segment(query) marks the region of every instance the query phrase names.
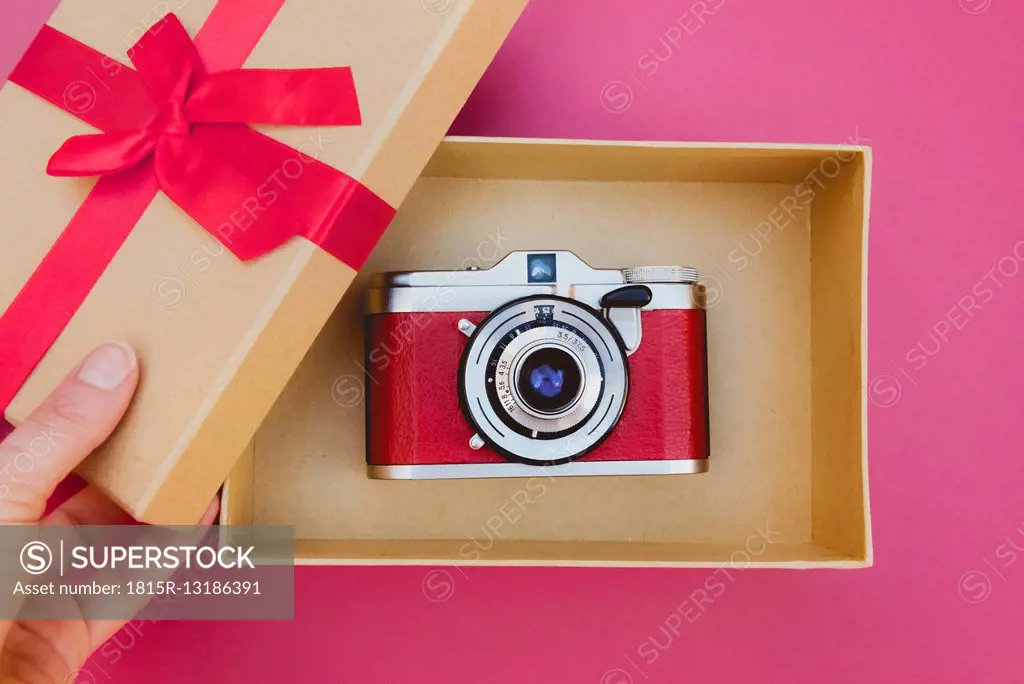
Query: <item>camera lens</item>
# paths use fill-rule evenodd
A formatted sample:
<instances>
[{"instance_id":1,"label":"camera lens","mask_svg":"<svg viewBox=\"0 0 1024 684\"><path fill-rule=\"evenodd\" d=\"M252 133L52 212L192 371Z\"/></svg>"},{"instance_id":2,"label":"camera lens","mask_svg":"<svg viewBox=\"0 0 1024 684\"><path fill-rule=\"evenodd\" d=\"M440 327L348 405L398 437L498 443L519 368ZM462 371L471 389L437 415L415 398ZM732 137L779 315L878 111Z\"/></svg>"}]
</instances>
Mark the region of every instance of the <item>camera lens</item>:
<instances>
[{"instance_id":1,"label":"camera lens","mask_svg":"<svg viewBox=\"0 0 1024 684\"><path fill-rule=\"evenodd\" d=\"M559 347L542 347L529 353L521 363L516 381L519 395L530 408L539 413L556 414L566 410L574 404L579 395L583 379L579 363L571 353Z\"/></svg>"},{"instance_id":2,"label":"camera lens","mask_svg":"<svg viewBox=\"0 0 1024 684\"><path fill-rule=\"evenodd\" d=\"M622 340L600 312L571 299L549 295L533 295L510 301L493 311L477 326L463 352L459 372L459 405L475 433L493 450L512 461L534 465L554 465L572 461L588 453L610 434L622 415L629 392L629 371Z\"/></svg>"}]
</instances>

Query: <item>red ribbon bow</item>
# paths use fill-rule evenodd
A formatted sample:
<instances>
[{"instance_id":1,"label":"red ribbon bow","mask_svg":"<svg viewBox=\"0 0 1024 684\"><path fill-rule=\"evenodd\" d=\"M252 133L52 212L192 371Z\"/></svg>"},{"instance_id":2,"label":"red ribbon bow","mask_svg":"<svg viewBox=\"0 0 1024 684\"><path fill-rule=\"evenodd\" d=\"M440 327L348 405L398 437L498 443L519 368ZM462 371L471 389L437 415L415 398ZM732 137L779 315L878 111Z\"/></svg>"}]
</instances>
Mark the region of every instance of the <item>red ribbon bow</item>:
<instances>
[{"instance_id":1,"label":"red ribbon bow","mask_svg":"<svg viewBox=\"0 0 1024 684\"><path fill-rule=\"evenodd\" d=\"M246 123L310 126L359 125L360 113L350 68L237 70L279 10L284 0L218 0L194 43L176 16L169 14L151 27L129 52L136 71L45 25L12 73L10 80L104 132L70 138L51 158L47 171L54 176L103 176L0 319L0 409L4 409L74 315L159 189L243 261L262 256L299 235L358 270L394 215L394 209L355 179L301 151L280 143L248 127ZM225 69L208 73L203 63Z\"/></svg>"},{"instance_id":2,"label":"red ribbon bow","mask_svg":"<svg viewBox=\"0 0 1024 684\"><path fill-rule=\"evenodd\" d=\"M249 198L258 198L259 183L246 175L245 171L204 141L219 131L213 130L197 136L209 124L252 123L303 125L359 125L360 115L351 69L347 67L292 70L229 70L207 75L193 42L175 15L169 14L154 25L128 53L149 96L152 114L146 124L133 129L77 136L66 141L50 160L47 170L53 176L93 176L120 173L152 158L155 177L160 190L243 260L260 256L296 234L302 218L290 215L286 205L275 203L261 211L251 211L244 229L261 237L247 240L232 239L235 232L222 229L232 213L238 212Z\"/></svg>"}]
</instances>

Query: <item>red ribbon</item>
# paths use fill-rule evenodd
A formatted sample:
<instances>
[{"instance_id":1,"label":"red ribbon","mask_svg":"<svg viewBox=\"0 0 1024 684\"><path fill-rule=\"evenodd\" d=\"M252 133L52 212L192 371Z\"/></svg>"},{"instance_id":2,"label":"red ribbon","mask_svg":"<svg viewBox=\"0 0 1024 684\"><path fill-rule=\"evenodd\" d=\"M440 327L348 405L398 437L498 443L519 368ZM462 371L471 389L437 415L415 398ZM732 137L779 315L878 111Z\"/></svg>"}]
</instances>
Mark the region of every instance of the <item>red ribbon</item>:
<instances>
[{"instance_id":1,"label":"red ribbon","mask_svg":"<svg viewBox=\"0 0 1024 684\"><path fill-rule=\"evenodd\" d=\"M220 0L194 43L173 13L152 26L128 53L136 71L45 25L9 79L103 132L70 138L51 158L46 171L53 176L101 176L89 196L0 319L0 407L6 407L75 314L159 189L243 261L261 257L296 236L304 237L358 270L394 215L394 209L350 176L249 128L246 123L316 126L359 125L360 113L351 70L347 67L285 70L238 70L281 6L284 0Z\"/></svg>"}]
</instances>

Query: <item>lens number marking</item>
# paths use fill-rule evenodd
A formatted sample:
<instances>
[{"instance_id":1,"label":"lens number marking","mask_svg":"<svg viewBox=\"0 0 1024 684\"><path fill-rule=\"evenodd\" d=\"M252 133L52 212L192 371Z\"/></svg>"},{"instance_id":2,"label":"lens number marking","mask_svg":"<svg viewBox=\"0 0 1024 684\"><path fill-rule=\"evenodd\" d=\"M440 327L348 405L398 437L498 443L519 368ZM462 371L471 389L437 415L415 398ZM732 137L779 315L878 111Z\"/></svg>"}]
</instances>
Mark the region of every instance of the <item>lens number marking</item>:
<instances>
[{"instance_id":1,"label":"lens number marking","mask_svg":"<svg viewBox=\"0 0 1024 684\"><path fill-rule=\"evenodd\" d=\"M560 328L556 333L556 339L567 343L578 352L583 353L588 349L587 344L576 335L572 331Z\"/></svg>"},{"instance_id":2,"label":"lens number marking","mask_svg":"<svg viewBox=\"0 0 1024 684\"><path fill-rule=\"evenodd\" d=\"M511 364L508 360L500 359L497 363L495 370L495 387L497 398L505 410L511 415L518 411L513 395L510 382L511 368Z\"/></svg>"}]
</instances>

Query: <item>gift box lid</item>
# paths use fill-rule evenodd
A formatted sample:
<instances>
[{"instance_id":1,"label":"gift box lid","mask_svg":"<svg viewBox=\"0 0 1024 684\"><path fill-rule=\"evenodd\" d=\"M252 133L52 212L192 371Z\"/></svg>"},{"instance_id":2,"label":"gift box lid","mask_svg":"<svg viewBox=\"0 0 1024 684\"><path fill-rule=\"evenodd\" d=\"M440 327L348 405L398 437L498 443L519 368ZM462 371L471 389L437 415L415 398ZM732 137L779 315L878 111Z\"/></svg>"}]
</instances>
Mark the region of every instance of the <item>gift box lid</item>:
<instances>
[{"instance_id":1,"label":"gift box lid","mask_svg":"<svg viewBox=\"0 0 1024 684\"><path fill-rule=\"evenodd\" d=\"M17 426L87 352L106 341L125 340L138 352L141 384L127 416L112 437L78 471L139 519L156 524L189 524L198 519L311 344L523 9L526 0L225 0L63 0L0 92L0 368L0 397L7 419Z\"/></svg>"}]
</instances>

